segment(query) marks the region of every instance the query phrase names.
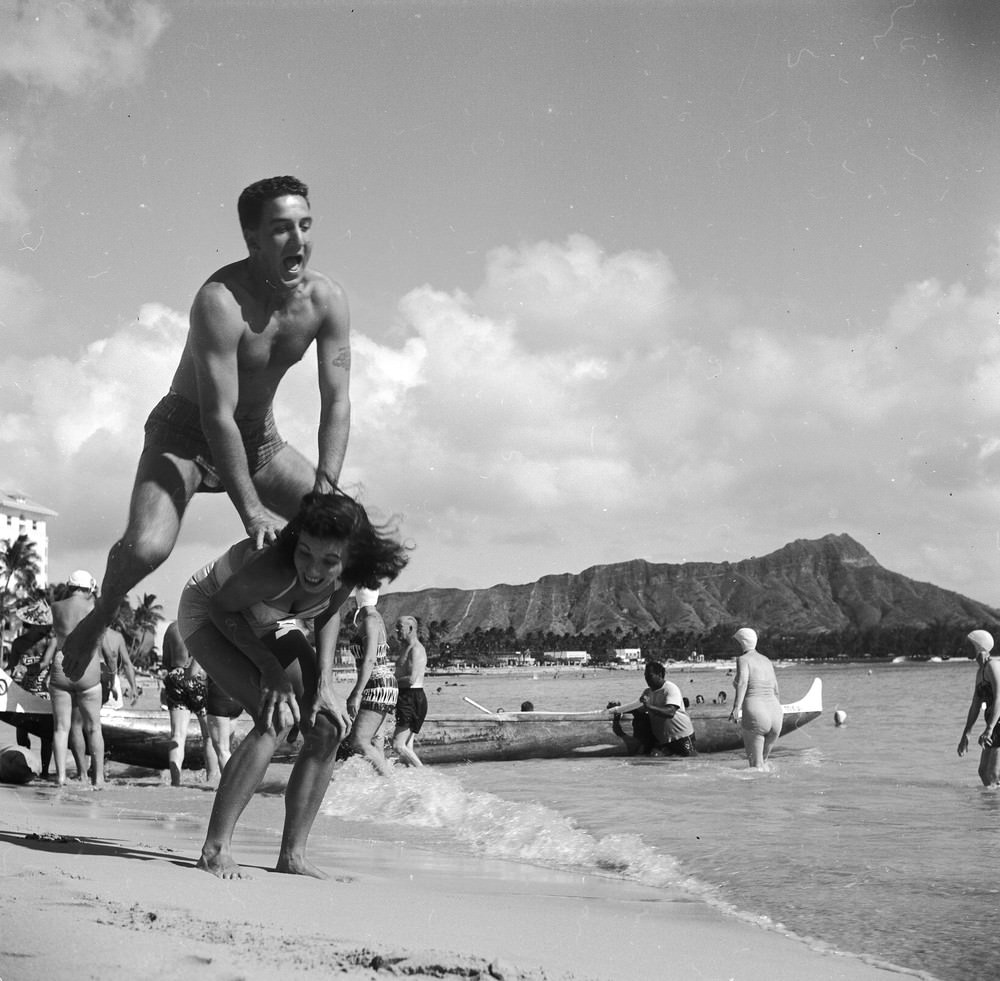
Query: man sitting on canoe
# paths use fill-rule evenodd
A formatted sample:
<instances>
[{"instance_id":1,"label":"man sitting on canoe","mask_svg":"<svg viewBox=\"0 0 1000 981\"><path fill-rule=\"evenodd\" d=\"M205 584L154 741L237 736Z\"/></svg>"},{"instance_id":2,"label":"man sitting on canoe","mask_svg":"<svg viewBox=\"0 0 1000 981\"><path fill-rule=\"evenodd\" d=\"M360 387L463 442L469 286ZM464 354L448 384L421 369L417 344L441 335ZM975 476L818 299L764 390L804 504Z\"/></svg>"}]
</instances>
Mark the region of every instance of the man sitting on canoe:
<instances>
[{"instance_id":1,"label":"man sitting on canoe","mask_svg":"<svg viewBox=\"0 0 1000 981\"><path fill-rule=\"evenodd\" d=\"M616 733L625 740L630 755L642 751L653 756L696 756L694 729L679 688L673 683L666 680L666 668L661 662L649 661L645 665L644 676L648 687L634 703L613 708L615 715L634 713L632 738L626 736L619 723L615 727ZM639 718L644 715L646 725L641 724ZM648 736L645 730L648 725Z\"/></svg>"}]
</instances>

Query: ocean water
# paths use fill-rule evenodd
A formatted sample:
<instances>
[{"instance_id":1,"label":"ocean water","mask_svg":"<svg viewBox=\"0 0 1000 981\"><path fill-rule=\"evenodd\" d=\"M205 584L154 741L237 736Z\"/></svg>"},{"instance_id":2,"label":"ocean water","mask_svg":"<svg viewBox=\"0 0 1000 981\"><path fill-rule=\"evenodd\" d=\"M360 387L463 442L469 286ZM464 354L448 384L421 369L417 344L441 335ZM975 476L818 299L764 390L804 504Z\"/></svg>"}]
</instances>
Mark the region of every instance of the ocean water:
<instances>
[{"instance_id":1,"label":"ocean water","mask_svg":"<svg viewBox=\"0 0 1000 981\"><path fill-rule=\"evenodd\" d=\"M654 886L677 887L727 912L841 951L863 955L949 981L995 975L1000 964L993 914L1000 902L995 849L1000 843L1000 793L981 787L976 773L979 749L960 759L955 753L972 690L975 666L970 660L925 664L778 667L783 701L798 700L817 674L824 681L824 715L777 744L771 774L749 771L740 752L644 763L621 759L549 760L443 766L401 773L392 781L375 781L359 765L342 770L325 802L321 821L367 822L381 837L524 863L622 878ZM431 712L462 711L464 694L491 708L517 709L524 698L538 709L569 710L602 707L608 699L632 697L643 687L641 676L623 672L584 677L565 671L559 677L435 679L429 690ZM731 674L703 670L670 674L692 701L699 692L710 702L724 688L731 699ZM845 726L833 725L835 706L848 713Z\"/></svg>"},{"instance_id":2,"label":"ocean water","mask_svg":"<svg viewBox=\"0 0 1000 981\"><path fill-rule=\"evenodd\" d=\"M515 869L531 866L597 875L683 891L692 899L820 946L900 966L941 981L961 981L995 974L1000 965L993 917L1000 901L994 849L1000 846L1000 793L982 788L977 777L978 747L962 760L955 754L976 673L971 660L935 664L778 666L783 702L798 700L817 674L824 681L824 716L778 742L770 774L749 771L740 752L647 762L619 758L554 760L436 766L416 771L397 767L392 779L380 779L359 759L339 766L313 831L313 855L324 865L344 837L434 852L502 860ZM610 698L631 699L644 687L638 672L562 673L558 676L429 678L430 713L476 712L463 698L514 711L527 698L541 711L601 708ZM155 786L126 773L102 796L110 805L129 784L147 784L149 795L129 793L119 801L130 809L165 809L190 838L194 821L202 821L210 789L190 781L180 790ZM239 833L280 834L285 767L275 765L240 826ZM709 702L723 689L731 697L732 674L709 669L669 674L693 702L700 692ZM835 706L848 713L845 726L833 725Z\"/></svg>"}]
</instances>

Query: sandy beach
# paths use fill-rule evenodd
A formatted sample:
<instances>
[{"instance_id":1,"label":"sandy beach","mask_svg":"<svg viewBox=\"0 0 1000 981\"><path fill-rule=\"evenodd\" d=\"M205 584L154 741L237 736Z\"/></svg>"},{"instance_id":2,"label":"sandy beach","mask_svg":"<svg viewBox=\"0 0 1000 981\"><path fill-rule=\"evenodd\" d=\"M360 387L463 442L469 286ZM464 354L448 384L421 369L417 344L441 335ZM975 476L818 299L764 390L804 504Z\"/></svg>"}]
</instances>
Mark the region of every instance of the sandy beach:
<instances>
[{"instance_id":1,"label":"sandy beach","mask_svg":"<svg viewBox=\"0 0 1000 981\"><path fill-rule=\"evenodd\" d=\"M143 814L153 793L169 807L170 788L116 779L100 794L74 784L62 790L47 782L0 786L0 868L7 886L0 897L0 976L5 981L47 981L60 978L247 979L342 977L356 979L403 975L416 978L595 979L658 979L675 973L693 979L875 981L899 973L808 945L725 915L681 894L594 876L571 875L514 863L469 859L356 838L318 844L311 857L332 876L324 881L291 877L272 872L278 832L237 831L237 854L254 876L250 881L220 881L194 867L213 792L205 787L203 814ZM9 727L0 726L0 745L14 742Z\"/></svg>"}]
</instances>

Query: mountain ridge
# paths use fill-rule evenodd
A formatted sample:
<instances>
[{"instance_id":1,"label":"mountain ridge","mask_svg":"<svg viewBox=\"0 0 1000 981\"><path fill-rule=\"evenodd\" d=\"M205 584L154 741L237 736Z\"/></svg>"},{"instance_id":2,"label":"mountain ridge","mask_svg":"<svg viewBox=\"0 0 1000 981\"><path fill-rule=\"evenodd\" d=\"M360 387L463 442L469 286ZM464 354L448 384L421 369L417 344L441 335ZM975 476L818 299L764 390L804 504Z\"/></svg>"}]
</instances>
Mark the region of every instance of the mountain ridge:
<instances>
[{"instance_id":1,"label":"mountain ridge","mask_svg":"<svg viewBox=\"0 0 1000 981\"><path fill-rule=\"evenodd\" d=\"M797 539L764 556L721 562L653 563L640 559L589 567L578 573L548 574L531 583L513 585L501 583L482 589L429 588L417 591L385 593L378 604L387 623L406 613L425 623L437 622L445 639L454 640L477 629L512 630L517 639L536 632L566 635L619 631L704 630L739 621L763 630L780 629L793 633L821 633L839 629L929 625L935 622L968 622L988 628L1000 626L1000 610L934 585L913 580L881 566L871 552L843 532L813 540Z\"/></svg>"}]
</instances>

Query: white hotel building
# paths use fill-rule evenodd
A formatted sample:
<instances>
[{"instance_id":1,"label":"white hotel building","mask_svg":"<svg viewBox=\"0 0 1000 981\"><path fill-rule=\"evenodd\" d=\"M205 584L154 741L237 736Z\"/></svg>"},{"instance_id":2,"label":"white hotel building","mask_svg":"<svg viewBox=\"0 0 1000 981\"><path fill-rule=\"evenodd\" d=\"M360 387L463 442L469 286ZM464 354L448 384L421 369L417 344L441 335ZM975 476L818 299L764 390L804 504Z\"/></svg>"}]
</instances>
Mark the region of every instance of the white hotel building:
<instances>
[{"instance_id":1,"label":"white hotel building","mask_svg":"<svg viewBox=\"0 0 1000 981\"><path fill-rule=\"evenodd\" d=\"M43 587L48 584L48 567L49 549L46 523L47 519L57 516L57 512L29 499L22 494L0 489L0 541L7 543L15 541L22 535L26 535L30 541L34 543L37 555L40 561L40 572L38 578L38 584Z\"/></svg>"}]
</instances>

